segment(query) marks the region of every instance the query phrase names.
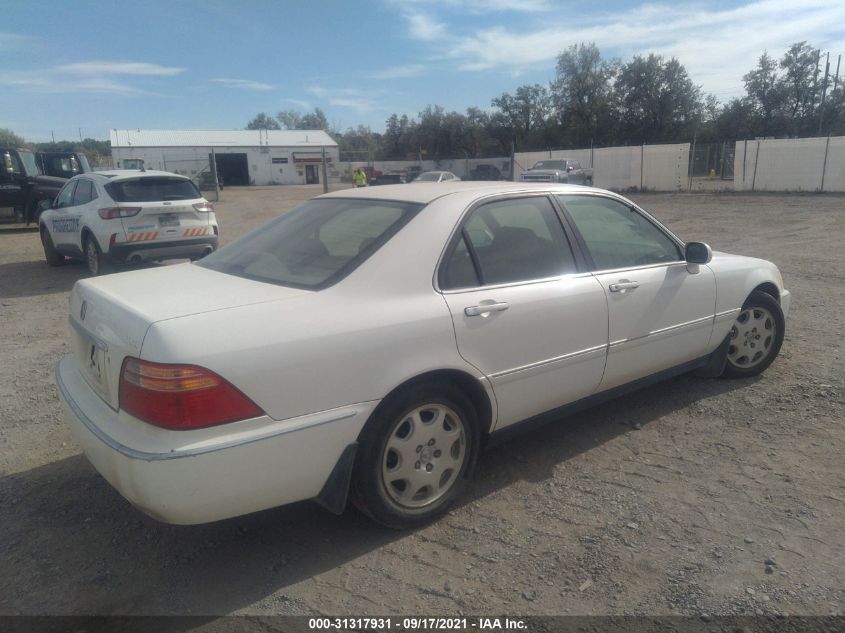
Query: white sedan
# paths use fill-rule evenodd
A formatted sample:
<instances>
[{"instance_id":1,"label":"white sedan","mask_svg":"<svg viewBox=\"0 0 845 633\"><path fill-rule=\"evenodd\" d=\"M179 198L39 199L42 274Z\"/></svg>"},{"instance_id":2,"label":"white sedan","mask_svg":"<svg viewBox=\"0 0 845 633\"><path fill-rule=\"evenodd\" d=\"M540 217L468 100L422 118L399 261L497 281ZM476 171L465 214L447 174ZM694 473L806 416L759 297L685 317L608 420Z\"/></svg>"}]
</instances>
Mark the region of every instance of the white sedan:
<instances>
[{"instance_id":1,"label":"white sedan","mask_svg":"<svg viewBox=\"0 0 845 633\"><path fill-rule=\"evenodd\" d=\"M350 497L367 515L391 527L411 527L445 512L471 474L485 438L518 423L550 414L556 416L681 372L738 377L759 374L774 360L781 346L790 299L777 268L768 261L716 252L701 242L685 242L621 195L584 187L506 183L450 183L438 188L413 184L336 192L315 198L200 261L78 281L69 300L74 352L60 361L56 374L68 424L96 469L133 504L159 520L183 524L207 522L311 498L339 514Z\"/></svg>"},{"instance_id":2,"label":"white sedan","mask_svg":"<svg viewBox=\"0 0 845 633\"><path fill-rule=\"evenodd\" d=\"M200 258L216 249L218 242L218 227L213 208L189 178L174 173L146 170L113 170L83 174L68 180L49 209L45 210L39 218L39 229L46 260L51 267L61 265L66 257L83 259L93 276L107 271L112 264L135 263L183 258Z\"/></svg>"},{"instance_id":3,"label":"white sedan","mask_svg":"<svg viewBox=\"0 0 845 633\"><path fill-rule=\"evenodd\" d=\"M428 171L420 174L413 182L434 182L438 183L460 181L461 179L453 173L448 171Z\"/></svg>"}]
</instances>

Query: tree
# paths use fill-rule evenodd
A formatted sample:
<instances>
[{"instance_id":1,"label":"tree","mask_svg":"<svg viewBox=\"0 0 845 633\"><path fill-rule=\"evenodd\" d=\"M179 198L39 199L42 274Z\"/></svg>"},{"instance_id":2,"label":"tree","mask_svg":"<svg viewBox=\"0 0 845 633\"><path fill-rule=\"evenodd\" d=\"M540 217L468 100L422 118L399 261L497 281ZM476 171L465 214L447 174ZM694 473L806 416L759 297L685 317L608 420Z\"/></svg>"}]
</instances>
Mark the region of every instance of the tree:
<instances>
[{"instance_id":1,"label":"tree","mask_svg":"<svg viewBox=\"0 0 845 633\"><path fill-rule=\"evenodd\" d=\"M700 88L693 83L682 64L674 57L667 61L661 56L649 53L648 57L636 56L628 63L622 66L614 87L622 125L622 135L627 142L638 143L669 142L692 137L702 117L704 107Z\"/></svg>"},{"instance_id":2,"label":"tree","mask_svg":"<svg viewBox=\"0 0 845 633\"><path fill-rule=\"evenodd\" d=\"M567 141L578 146L584 146L593 141L599 142L612 140L615 127L611 112L612 88L611 81L617 70L614 63L603 60L597 46L593 43L582 44L573 45L559 55L557 61L556 78L551 87L552 100Z\"/></svg>"},{"instance_id":3,"label":"tree","mask_svg":"<svg viewBox=\"0 0 845 633\"><path fill-rule=\"evenodd\" d=\"M778 74L778 62L774 61L765 50L758 61L757 67L743 76L748 102L753 111L756 121L753 127L757 130L757 134L762 136L777 135L782 127L782 122L778 120L781 116L786 94L785 87Z\"/></svg>"},{"instance_id":4,"label":"tree","mask_svg":"<svg viewBox=\"0 0 845 633\"><path fill-rule=\"evenodd\" d=\"M504 93L499 97L492 100L491 105L499 109L505 116L513 132L513 138L519 146L528 144L533 131L543 129L551 109L551 101L548 89L540 84L524 85L517 88L515 95Z\"/></svg>"},{"instance_id":5,"label":"tree","mask_svg":"<svg viewBox=\"0 0 845 633\"><path fill-rule=\"evenodd\" d=\"M24 139L16 134L12 130L5 128L0 128L0 145L18 147L27 145Z\"/></svg>"},{"instance_id":6,"label":"tree","mask_svg":"<svg viewBox=\"0 0 845 633\"><path fill-rule=\"evenodd\" d=\"M291 130L300 129L300 125L302 118L302 114L296 110L284 110L278 112L276 116L277 119L284 129Z\"/></svg>"},{"instance_id":7,"label":"tree","mask_svg":"<svg viewBox=\"0 0 845 633\"><path fill-rule=\"evenodd\" d=\"M329 131L330 126L324 113L320 108L315 107L313 113L308 113L302 116L299 122L298 129L319 130Z\"/></svg>"},{"instance_id":8,"label":"tree","mask_svg":"<svg viewBox=\"0 0 845 633\"><path fill-rule=\"evenodd\" d=\"M786 104L785 109L789 120L788 131L793 136L813 133L812 128L817 101L818 52L803 41L794 44L789 48L780 62L780 68L785 71L782 81Z\"/></svg>"},{"instance_id":9,"label":"tree","mask_svg":"<svg viewBox=\"0 0 845 633\"><path fill-rule=\"evenodd\" d=\"M278 130L280 127L276 120L265 113L262 112L258 114L247 124L246 129L251 130L267 129Z\"/></svg>"}]
</instances>

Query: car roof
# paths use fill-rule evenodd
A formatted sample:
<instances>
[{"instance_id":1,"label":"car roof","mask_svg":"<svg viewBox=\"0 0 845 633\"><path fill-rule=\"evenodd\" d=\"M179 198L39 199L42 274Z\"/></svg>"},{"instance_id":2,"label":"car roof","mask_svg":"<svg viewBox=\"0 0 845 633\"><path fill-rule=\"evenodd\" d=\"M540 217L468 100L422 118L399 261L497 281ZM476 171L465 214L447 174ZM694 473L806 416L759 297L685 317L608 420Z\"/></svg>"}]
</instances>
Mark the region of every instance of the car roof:
<instances>
[{"instance_id":1,"label":"car roof","mask_svg":"<svg viewBox=\"0 0 845 633\"><path fill-rule=\"evenodd\" d=\"M130 170L115 170L109 170L97 171L85 174L81 174L74 178L78 178L82 176L94 178L100 182L113 182L122 180L155 177L169 177L190 180L188 177L170 172L155 170L146 170L144 171L136 169Z\"/></svg>"},{"instance_id":2,"label":"car roof","mask_svg":"<svg viewBox=\"0 0 845 633\"><path fill-rule=\"evenodd\" d=\"M324 194L319 198L352 198L386 200L428 204L435 200L451 194L473 193L480 197L501 193L537 192L542 191L561 193L575 193L598 192L616 197L616 195L606 191L577 185L543 183L501 182L446 181L434 187L426 183L416 183L371 187L351 188Z\"/></svg>"}]
</instances>

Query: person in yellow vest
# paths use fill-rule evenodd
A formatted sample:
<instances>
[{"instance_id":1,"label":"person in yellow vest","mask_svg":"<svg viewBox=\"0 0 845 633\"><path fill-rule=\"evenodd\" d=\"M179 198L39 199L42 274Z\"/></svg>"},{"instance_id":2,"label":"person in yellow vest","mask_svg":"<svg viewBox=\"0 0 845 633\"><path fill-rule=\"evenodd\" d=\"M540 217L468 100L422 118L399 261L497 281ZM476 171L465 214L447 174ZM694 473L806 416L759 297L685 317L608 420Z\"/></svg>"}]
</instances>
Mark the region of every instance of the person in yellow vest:
<instances>
[{"instance_id":1,"label":"person in yellow vest","mask_svg":"<svg viewBox=\"0 0 845 633\"><path fill-rule=\"evenodd\" d=\"M353 180L355 187L363 187L367 186L367 177L364 171L360 168L357 168L353 174Z\"/></svg>"}]
</instances>

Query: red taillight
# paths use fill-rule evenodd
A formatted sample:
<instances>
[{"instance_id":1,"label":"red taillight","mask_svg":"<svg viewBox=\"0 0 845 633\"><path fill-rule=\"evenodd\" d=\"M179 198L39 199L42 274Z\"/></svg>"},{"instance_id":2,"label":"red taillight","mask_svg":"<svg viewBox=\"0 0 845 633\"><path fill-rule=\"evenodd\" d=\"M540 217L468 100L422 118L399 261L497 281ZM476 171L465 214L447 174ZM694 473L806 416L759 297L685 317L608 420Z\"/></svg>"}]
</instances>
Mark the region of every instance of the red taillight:
<instances>
[{"instance_id":1,"label":"red taillight","mask_svg":"<svg viewBox=\"0 0 845 633\"><path fill-rule=\"evenodd\" d=\"M109 208L102 208L98 210L99 216L103 219L110 219L132 217L138 214L142 209L142 207L113 207Z\"/></svg>"},{"instance_id":2,"label":"red taillight","mask_svg":"<svg viewBox=\"0 0 845 633\"><path fill-rule=\"evenodd\" d=\"M137 418L153 425L173 430L190 430L223 424L265 415L263 411L235 387L214 372L197 366L154 363L134 358L126 358L121 369L119 392L119 407Z\"/></svg>"},{"instance_id":3,"label":"red taillight","mask_svg":"<svg viewBox=\"0 0 845 633\"><path fill-rule=\"evenodd\" d=\"M215 209L212 204L207 202L203 202L201 203L196 203L192 205L194 209L200 212L211 212Z\"/></svg>"}]
</instances>

